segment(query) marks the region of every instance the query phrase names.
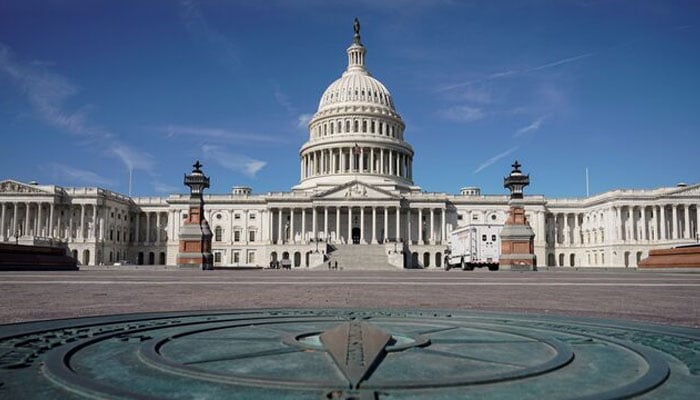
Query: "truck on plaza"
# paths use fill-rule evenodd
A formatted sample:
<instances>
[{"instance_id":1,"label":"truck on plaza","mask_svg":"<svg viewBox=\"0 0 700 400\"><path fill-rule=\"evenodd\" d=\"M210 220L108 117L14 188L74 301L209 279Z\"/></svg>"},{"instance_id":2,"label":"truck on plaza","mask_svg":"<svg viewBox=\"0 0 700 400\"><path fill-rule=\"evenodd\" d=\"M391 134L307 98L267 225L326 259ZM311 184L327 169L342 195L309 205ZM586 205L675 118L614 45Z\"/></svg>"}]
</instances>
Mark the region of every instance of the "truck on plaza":
<instances>
[{"instance_id":1,"label":"truck on plaza","mask_svg":"<svg viewBox=\"0 0 700 400\"><path fill-rule=\"evenodd\" d=\"M492 271L498 270L499 265L500 243L500 232L503 226L502 225L480 224L471 224L456 229L451 232L448 239L448 247L445 253L445 270L449 270L452 268L460 268L463 270L472 270L476 267L487 267Z\"/></svg>"}]
</instances>

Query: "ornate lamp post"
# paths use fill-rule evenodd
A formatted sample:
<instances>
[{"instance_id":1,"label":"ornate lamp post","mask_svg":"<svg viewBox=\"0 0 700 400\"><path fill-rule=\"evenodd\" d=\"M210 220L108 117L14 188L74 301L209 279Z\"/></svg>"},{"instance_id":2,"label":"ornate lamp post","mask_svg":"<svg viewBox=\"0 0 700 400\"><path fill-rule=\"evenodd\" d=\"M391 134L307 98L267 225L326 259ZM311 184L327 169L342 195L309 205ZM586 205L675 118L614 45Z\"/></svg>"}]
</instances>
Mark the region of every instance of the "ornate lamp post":
<instances>
[{"instance_id":1,"label":"ornate lamp post","mask_svg":"<svg viewBox=\"0 0 700 400\"><path fill-rule=\"evenodd\" d=\"M213 269L213 256L211 252L211 247L212 233L208 223L204 217L204 209L203 190L209 188L210 178L204 175L201 169L201 164L198 160L193 166L192 173L184 176L184 184L190 188L189 208L189 212L180 232L179 241L179 250L177 256L177 263L179 267L187 268L198 267L204 270L209 270Z\"/></svg>"},{"instance_id":2,"label":"ornate lamp post","mask_svg":"<svg viewBox=\"0 0 700 400\"><path fill-rule=\"evenodd\" d=\"M521 165L517 160L512 165L512 170L510 174L504 178L504 187L510 191L509 210L508 217L500 234L501 244L501 253L499 257L500 270L536 270L536 261L534 253L534 233L525 216L523 196L523 188L529 185L529 175L523 175L520 169Z\"/></svg>"}]
</instances>

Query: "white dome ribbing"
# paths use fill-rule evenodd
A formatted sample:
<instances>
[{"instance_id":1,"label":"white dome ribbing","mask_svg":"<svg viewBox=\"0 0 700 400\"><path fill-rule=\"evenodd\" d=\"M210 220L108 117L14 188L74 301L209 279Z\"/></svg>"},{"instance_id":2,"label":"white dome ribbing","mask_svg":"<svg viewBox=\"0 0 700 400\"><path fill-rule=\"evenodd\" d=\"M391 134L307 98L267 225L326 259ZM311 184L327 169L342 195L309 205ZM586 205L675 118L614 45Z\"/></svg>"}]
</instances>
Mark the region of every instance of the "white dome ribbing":
<instances>
[{"instance_id":1,"label":"white dome ribbing","mask_svg":"<svg viewBox=\"0 0 700 400\"><path fill-rule=\"evenodd\" d=\"M413 151L410 145L403 140L404 123L395 109L391 94L381 82L371 76L365 65L366 48L360 42L359 23L356 19L354 41L347 50L348 65L341 77L329 85L321 97L317 111L309 123L309 140L301 147L301 183L295 187L303 190L334 186L356 179L372 184L390 187L412 187L412 163Z\"/></svg>"}]
</instances>

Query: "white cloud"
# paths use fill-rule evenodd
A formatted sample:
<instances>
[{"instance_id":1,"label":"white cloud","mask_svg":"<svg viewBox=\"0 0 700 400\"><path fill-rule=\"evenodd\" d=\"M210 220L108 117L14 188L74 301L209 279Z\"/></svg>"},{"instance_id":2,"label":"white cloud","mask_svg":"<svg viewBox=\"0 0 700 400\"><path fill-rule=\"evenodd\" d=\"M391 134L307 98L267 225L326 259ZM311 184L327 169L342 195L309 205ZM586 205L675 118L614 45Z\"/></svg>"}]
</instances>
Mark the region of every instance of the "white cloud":
<instances>
[{"instance_id":1,"label":"white cloud","mask_svg":"<svg viewBox=\"0 0 700 400\"><path fill-rule=\"evenodd\" d=\"M114 182L107 178L103 177L92 171L75 168L62 164L56 163L52 163L47 166L52 170L52 172L57 179L64 179L76 183L100 186L111 186Z\"/></svg>"},{"instance_id":2,"label":"white cloud","mask_svg":"<svg viewBox=\"0 0 700 400\"><path fill-rule=\"evenodd\" d=\"M448 91L463 87L509 77L518 75L530 72L543 70L574 62L593 56L595 53L585 53L579 55L565 58L543 64L538 66L514 70L509 70L490 74L482 78L443 86L437 89L438 92Z\"/></svg>"},{"instance_id":3,"label":"white cloud","mask_svg":"<svg viewBox=\"0 0 700 400\"><path fill-rule=\"evenodd\" d=\"M111 136L101 128L91 125L87 121L87 107L72 111L65 110L64 103L67 99L75 95L78 91L77 87L63 77L49 71L46 67L47 63L21 63L16 61L9 47L0 42L0 70L16 84L27 98L34 111L47 123L75 135L103 138L107 138Z\"/></svg>"},{"instance_id":4,"label":"white cloud","mask_svg":"<svg viewBox=\"0 0 700 400\"><path fill-rule=\"evenodd\" d=\"M156 181L152 181L151 184L154 190L159 193L173 193L178 191L178 188L171 185L166 184L162 182Z\"/></svg>"},{"instance_id":5,"label":"white cloud","mask_svg":"<svg viewBox=\"0 0 700 400\"><path fill-rule=\"evenodd\" d=\"M518 149L518 145L509 149L490 158L478 166L473 173L475 174L490 166L499 160L509 155L514 152Z\"/></svg>"},{"instance_id":6,"label":"white cloud","mask_svg":"<svg viewBox=\"0 0 700 400\"><path fill-rule=\"evenodd\" d=\"M160 132L164 132L169 137L192 137L205 138L215 142L226 143L255 142L277 143L281 141L280 137L258 133L237 132L229 130L218 128L198 127L188 126L168 125L168 126L157 128Z\"/></svg>"},{"instance_id":7,"label":"white cloud","mask_svg":"<svg viewBox=\"0 0 700 400\"><path fill-rule=\"evenodd\" d=\"M293 106L288 97L285 93L283 93L279 87L275 87L274 94L275 99L288 113L293 115L297 113L297 109Z\"/></svg>"},{"instance_id":8,"label":"white cloud","mask_svg":"<svg viewBox=\"0 0 700 400\"><path fill-rule=\"evenodd\" d=\"M453 106L443 110L439 110L439 115L449 120L460 122L473 122L484 118L486 115L482 109L480 108L469 106Z\"/></svg>"},{"instance_id":9,"label":"white cloud","mask_svg":"<svg viewBox=\"0 0 700 400\"><path fill-rule=\"evenodd\" d=\"M540 129L542 124L546 117L545 116L541 116L534 121L530 124L524 127L517 130L514 136L514 137L518 137L531 132L535 132Z\"/></svg>"},{"instance_id":10,"label":"white cloud","mask_svg":"<svg viewBox=\"0 0 700 400\"><path fill-rule=\"evenodd\" d=\"M210 27L200 8L199 2L195 0L180 0L180 13L185 25L194 38L201 40L206 44L210 46L214 52L218 53L219 57L230 64L239 65L240 61L236 47L227 37Z\"/></svg>"},{"instance_id":11,"label":"white cloud","mask_svg":"<svg viewBox=\"0 0 700 400\"><path fill-rule=\"evenodd\" d=\"M313 114L309 113L303 113L305 114L300 114L297 118L297 127L300 128L305 129L307 128L309 123L313 116Z\"/></svg>"},{"instance_id":12,"label":"white cloud","mask_svg":"<svg viewBox=\"0 0 700 400\"><path fill-rule=\"evenodd\" d=\"M109 151L115 156L120 159L129 170L142 170L152 174L154 169L155 162L153 156L145 152L133 148L123 143L113 143Z\"/></svg>"},{"instance_id":13,"label":"white cloud","mask_svg":"<svg viewBox=\"0 0 700 400\"><path fill-rule=\"evenodd\" d=\"M251 178L255 178L255 176L260 170L266 166L267 162L261 160L257 160L245 155L239 154L232 154L224 150L218 146L210 145L202 145L202 151L206 159L216 163L225 168L235 172L241 173Z\"/></svg>"}]
</instances>

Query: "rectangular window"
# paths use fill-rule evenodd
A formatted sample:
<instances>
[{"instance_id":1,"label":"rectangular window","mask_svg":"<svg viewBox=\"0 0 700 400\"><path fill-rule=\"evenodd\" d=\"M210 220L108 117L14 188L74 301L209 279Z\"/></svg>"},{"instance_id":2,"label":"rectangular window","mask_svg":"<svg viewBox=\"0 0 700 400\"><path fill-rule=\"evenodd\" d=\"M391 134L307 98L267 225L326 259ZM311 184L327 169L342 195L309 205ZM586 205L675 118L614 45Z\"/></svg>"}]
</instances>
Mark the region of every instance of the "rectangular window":
<instances>
[{"instance_id":1,"label":"rectangular window","mask_svg":"<svg viewBox=\"0 0 700 400\"><path fill-rule=\"evenodd\" d=\"M249 230L249 242L255 242L255 234L256 232L251 230L250 232Z\"/></svg>"},{"instance_id":2,"label":"rectangular window","mask_svg":"<svg viewBox=\"0 0 700 400\"><path fill-rule=\"evenodd\" d=\"M250 264L254 264L255 262L255 253L254 251L250 251L248 254L248 259L247 263Z\"/></svg>"},{"instance_id":3,"label":"rectangular window","mask_svg":"<svg viewBox=\"0 0 700 400\"><path fill-rule=\"evenodd\" d=\"M239 230L235 230L237 231L234 231L234 242L240 242L240 236L241 232Z\"/></svg>"},{"instance_id":4,"label":"rectangular window","mask_svg":"<svg viewBox=\"0 0 700 400\"><path fill-rule=\"evenodd\" d=\"M256 219L256 214L254 213L250 213L249 216L250 219Z\"/></svg>"},{"instance_id":5,"label":"rectangular window","mask_svg":"<svg viewBox=\"0 0 700 400\"><path fill-rule=\"evenodd\" d=\"M234 219L239 220L241 217L239 213L235 213L237 214L234 214Z\"/></svg>"},{"instance_id":6,"label":"rectangular window","mask_svg":"<svg viewBox=\"0 0 700 400\"><path fill-rule=\"evenodd\" d=\"M239 251L235 251L233 254L233 263L237 264L240 263L240 253Z\"/></svg>"},{"instance_id":7,"label":"rectangular window","mask_svg":"<svg viewBox=\"0 0 700 400\"><path fill-rule=\"evenodd\" d=\"M483 242L487 241L487 235L482 235L482 241L485 241Z\"/></svg>"},{"instance_id":8,"label":"rectangular window","mask_svg":"<svg viewBox=\"0 0 700 400\"><path fill-rule=\"evenodd\" d=\"M220 263L221 261L221 252L214 252L214 262L216 263Z\"/></svg>"},{"instance_id":9,"label":"rectangular window","mask_svg":"<svg viewBox=\"0 0 700 400\"><path fill-rule=\"evenodd\" d=\"M463 215L459 214L458 213L457 219L461 221L462 219L463 221Z\"/></svg>"}]
</instances>

